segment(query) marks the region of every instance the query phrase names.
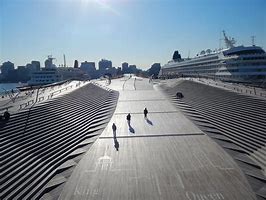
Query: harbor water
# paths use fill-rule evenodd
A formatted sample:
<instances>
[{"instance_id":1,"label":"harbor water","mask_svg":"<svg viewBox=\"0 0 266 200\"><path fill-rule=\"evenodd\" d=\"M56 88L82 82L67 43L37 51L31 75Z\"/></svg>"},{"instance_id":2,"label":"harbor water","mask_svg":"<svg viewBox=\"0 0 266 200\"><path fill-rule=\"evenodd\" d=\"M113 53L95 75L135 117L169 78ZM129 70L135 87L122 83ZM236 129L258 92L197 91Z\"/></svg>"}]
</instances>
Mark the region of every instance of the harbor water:
<instances>
[{"instance_id":1,"label":"harbor water","mask_svg":"<svg viewBox=\"0 0 266 200\"><path fill-rule=\"evenodd\" d=\"M21 83L0 83L0 94L5 94L5 92L10 91L13 89L15 91L18 89L15 87L20 86L22 86L26 84L24 83L25 84Z\"/></svg>"}]
</instances>

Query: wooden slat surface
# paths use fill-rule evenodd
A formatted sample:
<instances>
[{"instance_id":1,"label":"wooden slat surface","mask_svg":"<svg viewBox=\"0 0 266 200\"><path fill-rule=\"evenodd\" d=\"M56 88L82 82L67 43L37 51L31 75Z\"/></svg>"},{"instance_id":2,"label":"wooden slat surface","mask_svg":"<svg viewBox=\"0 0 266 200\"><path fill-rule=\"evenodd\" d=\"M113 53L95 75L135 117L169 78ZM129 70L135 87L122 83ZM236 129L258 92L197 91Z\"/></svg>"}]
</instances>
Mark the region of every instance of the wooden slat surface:
<instances>
[{"instance_id":1,"label":"wooden slat surface","mask_svg":"<svg viewBox=\"0 0 266 200\"><path fill-rule=\"evenodd\" d=\"M93 145L80 162L66 184L60 196L61 200L72 199L112 199L117 200L158 199L217 200L227 199L234 200L243 200L256 199L245 177L231 157L220 147L213 141L209 137L205 135L179 111L171 106L171 105L159 91L153 89L146 79L136 81L136 88L141 88L142 84L145 90L132 90L133 79L125 83L125 87L120 89L120 96L123 101L119 102L117 108L113 117L101 136ZM117 141L119 145L118 151L115 149L111 126L114 121L117 125ZM131 125L134 129L134 133L130 132L125 118L129 108L132 113L132 121ZM148 123L143 117L142 110L146 105L149 111L148 117L152 124ZM120 80L113 80L110 86L117 89L125 82ZM154 101L151 99L162 99L159 101ZM130 87L130 91L125 89Z\"/></svg>"}]
</instances>

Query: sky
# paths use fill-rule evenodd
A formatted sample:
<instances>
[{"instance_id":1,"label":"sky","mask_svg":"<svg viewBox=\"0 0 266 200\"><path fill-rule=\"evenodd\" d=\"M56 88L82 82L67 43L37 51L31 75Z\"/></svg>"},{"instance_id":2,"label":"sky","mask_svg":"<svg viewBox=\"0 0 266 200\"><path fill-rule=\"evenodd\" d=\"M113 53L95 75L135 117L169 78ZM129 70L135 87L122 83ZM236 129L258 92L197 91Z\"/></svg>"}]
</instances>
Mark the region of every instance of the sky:
<instances>
[{"instance_id":1,"label":"sky","mask_svg":"<svg viewBox=\"0 0 266 200\"><path fill-rule=\"evenodd\" d=\"M138 68L147 69L151 64L158 62L164 65L171 59L174 51L178 50L182 57L192 57L202 50L219 48L221 31L225 30L228 35L235 38L238 45L251 45L251 36L255 36L255 44L266 49L266 0L0 0L0 63L7 61L14 62L15 66L24 65L38 59L43 67L47 55L54 55L56 65L63 64L63 54L65 54L67 65L72 67L76 58L79 62L88 61L97 62L103 58L113 61L113 66L119 67L123 61L132 64L136 64Z\"/></svg>"}]
</instances>

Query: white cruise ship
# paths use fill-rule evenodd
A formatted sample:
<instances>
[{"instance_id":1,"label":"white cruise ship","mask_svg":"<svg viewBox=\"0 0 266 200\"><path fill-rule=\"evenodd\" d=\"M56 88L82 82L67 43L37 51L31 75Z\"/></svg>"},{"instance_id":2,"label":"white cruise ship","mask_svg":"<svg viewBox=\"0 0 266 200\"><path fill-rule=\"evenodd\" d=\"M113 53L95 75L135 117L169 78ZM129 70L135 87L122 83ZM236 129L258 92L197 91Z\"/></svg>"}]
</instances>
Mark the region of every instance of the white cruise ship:
<instances>
[{"instance_id":1,"label":"white cruise ship","mask_svg":"<svg viewBox=\"0 0 266 200\"><path fill-rule=\"evenodd\" d=\"M189 59L189 58L183 60L177 50L173 56L173 60L169 62L161 68L160 75L162 77L176 76L191 77L199 77L217 79L223 81L243 83L249 83L253 84L260 85L266 82L266 54L264 50L260 47L254 45L245 47L246 46L234 46L235 40L226 36L225 32L223 30L224 39L227 49L216 51L207 50L202 52L194 58Z\"/></svg>"},{"instance_id":2,"label":"white cruise ship","mask_svg":"<svg viewBox=\"0 0 266 200\"><path fill-rule=\"evenodd\" d=\"M58 71L57 67L53 64L53 60L52 56L48 56L47 60L45 60L45 68L43 68L39 71L36 71L31 74L31 78L28 82L29 87L30 86L39 85L44 85L59 82L63 80L62 76Z\"/></svg>"}]
</instances>

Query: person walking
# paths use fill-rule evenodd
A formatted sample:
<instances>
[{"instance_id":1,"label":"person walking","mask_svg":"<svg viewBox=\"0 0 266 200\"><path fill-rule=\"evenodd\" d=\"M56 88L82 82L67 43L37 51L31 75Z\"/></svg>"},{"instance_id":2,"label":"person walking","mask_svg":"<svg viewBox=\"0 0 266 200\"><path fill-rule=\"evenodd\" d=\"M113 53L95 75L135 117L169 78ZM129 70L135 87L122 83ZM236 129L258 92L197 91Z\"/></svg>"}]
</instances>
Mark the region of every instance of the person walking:
<instances>
[{"instance_id":1,"label":"person walking","mask_svg":"<svg viewBox=\"0 0 266 200\"><path fill-rule=\"evenodd\" d=\"M144 117L147 118L148 111L146 107L144 110Z\"/></svg>"},{"instance_id":2,"label":"person walking","mask_svg":"<svg viewBox=\"0 0 266 200\"><path fill-rule=\"evenodd\" d=\"M116 132L117 128L114 122L112 126L113 134L114 140L116 137Z\"/></svg>"},{"instance_id":3,"label":"person walking","mask_svg":"<svg viewBox=\"0 0 266 200\"><path fill-rule=\"evenodd\" d=\"M129 113L126 118L128 123L129 126L130 124L131 117L130 113Z\"/></svg>"},{"instance_id":4,"label":"person walking","mask_svg":"<svg viewBox=\"0 0 266 200\"><path fill-rule=\"evenodd\" d=\"M10 113L8 112L8 108L4 113L3 116L4 114L4 120L7 121L10 119Z\"/></svg>"}]
</instances>

